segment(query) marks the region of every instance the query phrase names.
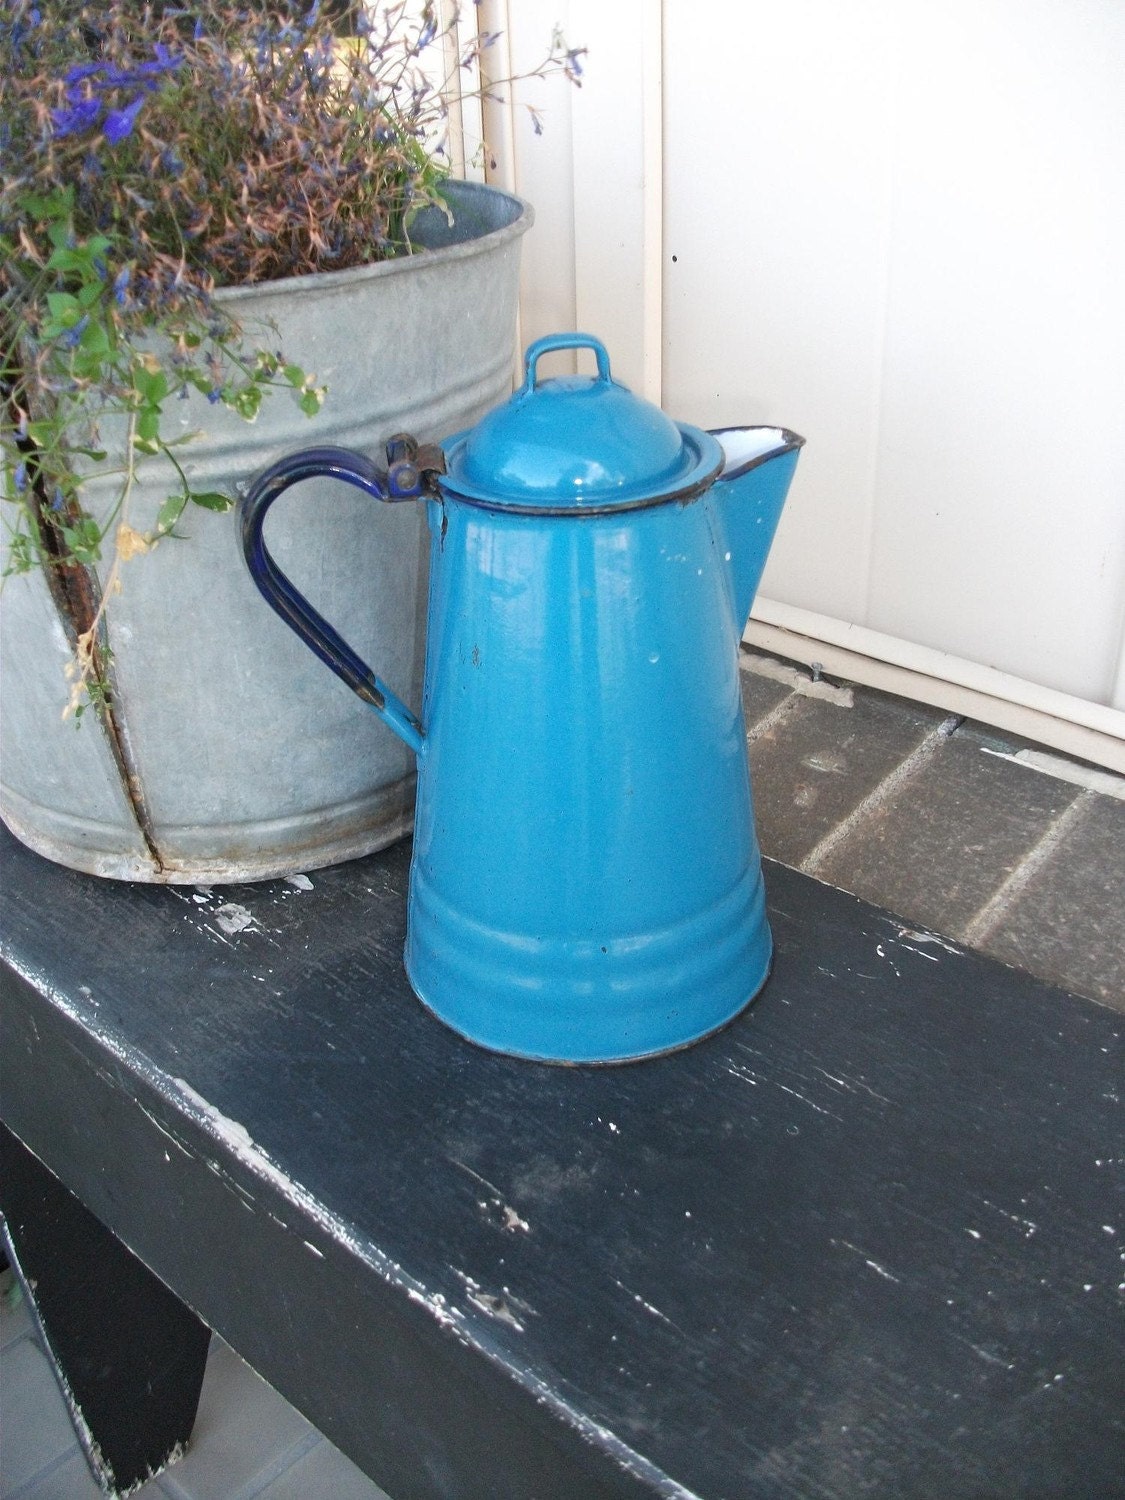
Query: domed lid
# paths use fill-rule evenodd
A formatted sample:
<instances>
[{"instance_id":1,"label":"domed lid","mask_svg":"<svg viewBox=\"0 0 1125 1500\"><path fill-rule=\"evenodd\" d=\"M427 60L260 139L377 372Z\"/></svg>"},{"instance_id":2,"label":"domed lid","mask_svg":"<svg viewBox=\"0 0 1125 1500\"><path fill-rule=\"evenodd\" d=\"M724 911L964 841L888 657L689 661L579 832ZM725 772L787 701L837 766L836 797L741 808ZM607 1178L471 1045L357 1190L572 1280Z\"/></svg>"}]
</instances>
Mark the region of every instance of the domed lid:
<instances>
[{"instance_id":1,"label":"domed lid","mask_svg":"<svg viewBox=\"0 0 1125 1500\"><path fill-rule=\"evenodd\" d=\"M585 334L559 334L540 339L526 350L526 382L508 401L488 414L475 426L445 443L446 471L441 485L455 495L495 507L535 513L627 509L702 492L723 466L722 449L707 433L674 423L656 406L640 398L611 378L608 353L600 341ZM597 357L597 375L537 380L537 362L544 353L570 348L591 348Z\"/></svg>"}]
</instances>

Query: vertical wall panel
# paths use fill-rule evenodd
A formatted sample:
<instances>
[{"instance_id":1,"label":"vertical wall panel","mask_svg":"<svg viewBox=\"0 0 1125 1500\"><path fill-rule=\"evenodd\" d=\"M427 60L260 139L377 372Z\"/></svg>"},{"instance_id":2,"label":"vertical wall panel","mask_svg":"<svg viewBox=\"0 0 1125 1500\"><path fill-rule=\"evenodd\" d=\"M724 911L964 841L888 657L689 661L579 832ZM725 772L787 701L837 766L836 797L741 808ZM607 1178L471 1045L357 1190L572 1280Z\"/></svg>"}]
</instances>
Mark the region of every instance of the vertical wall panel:
<instances>
[{"instance_id":1,"label":"vertical wall panel","mask_svg":"<svg viewBox=\"0 0 1125 1500\"><path fill-rule=\"evenodd\" d=\"M980 662L1097 702L1111 702L1122 633L1125 571L1125 7L1111 0L871 0L842 7L825 0L714 6L706 14L670 0L665 63L666 267L666 404L701 421L786 420L810 438L762 591L772 598Z\"/></svg>"},{"instance_id":2,"label":"vertical wall panel","mask_svg":"<svg viewBox=\"0 0 1125 1500\"><path fill-rule=\"evenodd\" d=\"M648 399L661 400L662 338L661 273L661 2L654 0L571 0L571 24L575 37L597 36L581 99L574 109L576 305L579 327L599 335L609 348L614 376Z\"/></svg>"},{"instance_id":3,"label":"vertical wall panel","mask_svg":"<svg viewBox=\"0 0 1125 1500\"><path fill-rule=\"evenodd\" d=\"M1096 701L1109 702L1125 600L1125 6L1047 0L966 1L912 8L899 66L902 79L872 565L866 623L879 630L1001 667L1010 673Z\"/></svg>"},{"instance_id":4,"label":"vertical wall panel","mask_svg":"<svg viewBox=\"0 0 1125 1500\"><path fill-rule=\"evenodd\" d=\"M514 0L506 7L516 55L525 59L558 17L588 49L589 88L551 92L544 138L516 123L516 183L540 214L525 254L525 335L583 322L610 339L616 369L639 389L652 388L652 288L662 282L664 408L700 425L785 421L809 439L762 589L772 599L1101 703L1125 707L1125 11L1122 0L760 0L663 0L663 183L653 182L652 83L645 87L645 33L659 0L623 0L621 5Z\"/></svg>"},{"instance_id":5,"label":"vertical wall panel","mask_svg":"<svg viewBox=\"0 0 1125 1500\"><path fill-rule=\"evenodd\" d=\"M673 0L668 9L665 48L665 402L671 412L702 425L781 421L810 437L763 587L764 592L827 614L858 619L866 599L880 391L894 99L886 5L865 2L841 6L815 1L714 5L705 12Z\"/></svg>"},{"instance_id":6,"label":"vertical wall panel","mask_svg":"<svg viewBox=\"0 0 1125 1500\"><path fill-rule=\"evenodd\" d=\"M575 328L574 148L572 110L581 107L583 94L560 76L545 80L531 79L503 92L505 100L514 94L514 105L501 121L498 109L486 109L485 134L495 166L489 166L488 179L515 191L534 205L535 223L523 241L521 256L521 336L526 343L546 333ZM568 0L483 0L478 9L480 30L501 35L491 62L493 76L511 76L533 70L546 56L556 24L572 37ZM537 133L532 108L537 112L541 131Z\"/></svg>"}]
</instances>

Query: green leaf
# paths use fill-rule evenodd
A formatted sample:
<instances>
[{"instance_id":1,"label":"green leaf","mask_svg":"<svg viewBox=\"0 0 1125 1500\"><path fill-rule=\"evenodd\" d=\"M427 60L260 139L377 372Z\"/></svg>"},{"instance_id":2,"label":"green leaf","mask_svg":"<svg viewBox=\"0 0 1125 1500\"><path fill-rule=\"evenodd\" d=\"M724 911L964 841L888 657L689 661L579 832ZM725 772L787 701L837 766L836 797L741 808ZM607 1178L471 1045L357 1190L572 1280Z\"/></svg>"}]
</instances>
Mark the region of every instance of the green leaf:
<instances>
[{"instance_id":1,"label":"green leaf","mask_svg":"<svg viewBox=\"0 0 1125 1500\"><path fill-rule=\"evenodd\" d=\"M231 403L239 416L248 421L253 420L257 415L262 401L262 392L260 388L252 386L237 392Z\"/></svg>"},{"instance_id":2,"label":"green leaf","mask_svg":"<svg viewBox=\"0 0 1125 1500\"><path fill-rule=\"evenodd\" d=\"M167 378L162 370L150 371L138 363L133 370L133 381L136 389L146 403L151 406L157 406L168 394L169 387Z\"/></svg>"},{"instance_id":3,"label":"green leaf","mask_svg":"<svg viewBox=\"0 0 1125 1500\"><path fill-rule=\"evenodd\" d=\"M142 409L138 415L136 427L136 435L141 441L150 442L158 440L161 413L159 407L149 406Z\"/></svg>"},{"instance_id":4,"label":"green leaf","mask_svg":"<svg viewBox=\"0 0 1125 1500\"><path fill-rule=\"evenodd\" d=\"M76 297L69 293L53 292L47 294L46 300L51 320L63 328L73 327L80 321L83 314L81 305Z\"/></svg>"},{"instance_id":5,"label":"green leaf","mask_svg":"<svg viewBox=\"0 0 1125 1500\"><path fill-rule=\"evenodd\" d=\"M103 324L92 320L87 326L80 339L80 346L87 354L101 356L111 352L112 347L108 333Z\"/></svg>"},{"instance_id":6,"label":"green leaf","mask_svg":"<svg viewBox=\"0 0 1125 1500\"><path fill-rule=\"evenodd\" d=\"M30 537L24 533L18 533L10 536L8 546L8 563L3 576L13 575L30 571L38 565L39 557Z\"/></svg>"},{"instance_id":7,"label":"green leaf","mask_svg":"<svg viewBox=\"0 0 1125 1500\"><path fill-rule=\"evenodd\" d=\"M298 389L304 386L306 378L305 373L302 368L294 364L288 364L284 368L282 373L290 385Z\"/></svg>"},{"instance_id":8,"label":"green leaf","mask_svg":"<svg viewBox=\"0 0 1125 1500\"><path fill-rule=\"evenodd\" d=\"M30 216L41 219L50 220L69 216L74 200L74 189L72 185L53 190L50 194L28 194L20 200L22 206Z\"/></svg>"},{"instance_id":9,"label":"green leaf","mask_svg":"<svg viewBox=\"0 0 1125 1500\"><path fill-rule=\"evenodd\" d=\"M162 534L170 533L185 509L189 497L185 491L167 497L159 509L156 520L157 531Z\"/></svg>"},{"instance_id":10,"label":"green leaf","mask_svg":"<svg viewBox=\"0 0 1125 1500\"><path fill-rule=\"evenodd\" d=\"M201 492L191 491L189 497L191 502L205 509L215 512L224 512L230 509L234 503L232 499L226 495L216 492Z\"/></svg>"},{"instance_id":11,"label":"green leaf","mask_svg":"<svg viewBox=\"0 0 1125 1500\"><path fill-rule=\"evenodd\" d=\"M313 417L319 413L323 400L324 390L305 390L299 399L299 406L306 416Z\"/></svg>"},{"instance_id":12,"label":"green leaf","mask_svg":"<svg viewBox=\"0 0 1125 1500\"><path fill-rule=\"evenodd\" d=\"M67 549L75 561L82 563L89 563L99 561L101 556L100 547L102 536L96 523L91 518L86 518L76 524L69 526L65 525L60 528Z\"/></svg>"},{"instance_id":13,"label":"green leaf","mask_svg":"<svg viewBox=\"0 0 1125 1500\"><path fill-rule=\"evenodd\" d=\"M53 250L46 264L48 269L65 272L89 270L89 257L83 252L65 244Z\"/></svg>"}]
</instances>

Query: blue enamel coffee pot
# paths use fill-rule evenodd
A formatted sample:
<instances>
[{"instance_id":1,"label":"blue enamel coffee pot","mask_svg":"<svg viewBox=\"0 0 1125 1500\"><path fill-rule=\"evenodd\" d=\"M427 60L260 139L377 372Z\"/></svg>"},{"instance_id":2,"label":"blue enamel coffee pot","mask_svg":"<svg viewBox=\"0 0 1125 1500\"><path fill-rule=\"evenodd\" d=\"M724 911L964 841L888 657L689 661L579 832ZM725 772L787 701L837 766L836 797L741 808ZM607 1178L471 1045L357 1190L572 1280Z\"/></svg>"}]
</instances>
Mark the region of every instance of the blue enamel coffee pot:
<instances>
[{"instance_id":1,"label":"blue enamel coffee pot","mask_svg":"<svg viewBox=\"0 0 1125 1500\"><path fill-rule=\"evenodd\" d=\"M783 428L738 428L709 433L674 421L612 379L606 349L592 336L566 334L541 339L527 350L525 382L509 401L437 448L392 439L386 469L347 449L313 448L284 459L257 479L241 504L241 539L252 576L270 605L415 753L419 771L404 964L416 995L455 1031L493 1050L549 1061L610 1063L683 1047L722 1026L751 1001L767 979L771 958L739 685L738 647L803 441ZM262 530L267 509L289 486L315 475L334 475L382 501L419 499L427 508L431 541L427 656L420 716L398 699L294 588L265 549ZM540 379L539 363L551 350L593 349L597 375Z\"/></svg>"}]
</instances>

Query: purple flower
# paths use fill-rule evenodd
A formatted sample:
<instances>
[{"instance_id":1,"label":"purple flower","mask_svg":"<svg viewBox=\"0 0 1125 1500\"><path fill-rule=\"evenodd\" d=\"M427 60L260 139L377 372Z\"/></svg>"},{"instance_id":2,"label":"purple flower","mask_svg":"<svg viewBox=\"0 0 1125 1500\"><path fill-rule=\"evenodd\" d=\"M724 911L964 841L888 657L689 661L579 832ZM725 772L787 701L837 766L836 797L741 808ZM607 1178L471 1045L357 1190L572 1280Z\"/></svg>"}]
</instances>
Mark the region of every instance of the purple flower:
<instances>
[{"instance_id":1,"label":"purple flower","mask_svg":"<svg viewBox=\"0 0 1125 1500\"><path fill-rule=\"evenodd\" d=\"M116 144L129 135L144 101L144 94L139 94L125 108L107 112L103 127L103 133L110 142Z\"/></svg>"},{"instance_id":2,"label":"purple flower","mask_svg":"<svg viewBox=\"0 0 1125 1500\"><path fill-rule=\"evenodd\" d=\"M17 466L14 472L14 480L17 491L21 493L26 490L28 481L27 468L25 463L21 462Z\"/></svg>"},{"instance_id":3,"label":"purple flower","mask_svg":"<svg viewBox=\"0 0 1125 1500\"><path fill-rule=\"evenodd\" d=\"M116 276L113 283L113 294L116 302L120 305L125 305L127 290L131 279L132 267L126 264Z\"/></svg>"},{"instance_id":4,"label":"purple flower","mask_svg":"<svg viewBox=\"0 0 1125 1500\"><path fill-rule=\"evenodd\" d=\"M53 134L57 137L62 137L88 129L97 121L101 113L101 103L95 96L72 103L70 108L52 111Z\"/></svg>"},{"instance_id":5,"label":"purple flower","mask_svg":"<svg viewBox=\"0 0 1125 1500\"><path fill-rule=\"evenodd\" d=\"M59 137L90 129L103 119L102 131L110 143L117 143L131 133L146 94L158 88L162 77L180 66L182 59L172 54L163 43L154 45L155 59L124 70L108 63L89 62L73 66L63 78L67 108L52 111L53 134ZM107 95L113 90L139 87L140 91L125 106L114 109L108 108Z\"/></svg>"},{"instance_id":6,"label":"purple flower","mask_svg":"<svg viewBox=\"0 0 1125 1500\"><path fill-rule=\"evenodd\" d=\"M64 77L64 82L67 87L67 98L73 102L72 92L77 84L86 78L103 70L106 65L92 62L72 67Z\"/></svg>"}]
</instances>

